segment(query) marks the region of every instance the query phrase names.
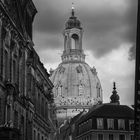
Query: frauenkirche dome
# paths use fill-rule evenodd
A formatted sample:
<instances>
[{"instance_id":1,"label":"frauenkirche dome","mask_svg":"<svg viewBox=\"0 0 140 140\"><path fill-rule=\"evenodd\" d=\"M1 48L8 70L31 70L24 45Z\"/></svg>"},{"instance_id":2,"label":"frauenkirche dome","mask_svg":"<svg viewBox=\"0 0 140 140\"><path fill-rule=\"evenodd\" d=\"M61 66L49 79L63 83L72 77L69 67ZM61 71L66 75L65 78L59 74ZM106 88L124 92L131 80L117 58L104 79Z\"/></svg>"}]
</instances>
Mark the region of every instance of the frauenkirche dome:
<instances>
[{"instance_id":1,"label":"frauenkirche dome","mask_svg":"<svg viewBox=\"0 0 140 140\"><path fill-rule=\"evenodd\" d=\"M72 8L72 11L71 16L67 22L63 33L64 39L64 49L63 53L61 57L62 61L57 68L52 72L51 70L51 76L50 78L54 86L53 90L54 98L55 103L57 108L57 114L58 120L63 120L78 114L78 113L84 109L87 110L95 104L99 103L97 102L102 102L102 89L100 81L97 75L97 73L95 67L91 68L85 61L85 56L84 52L82 48L82 41L83 29L82 29L80 21L75 17L74 8Z\"/></svg>"}]
</instances>

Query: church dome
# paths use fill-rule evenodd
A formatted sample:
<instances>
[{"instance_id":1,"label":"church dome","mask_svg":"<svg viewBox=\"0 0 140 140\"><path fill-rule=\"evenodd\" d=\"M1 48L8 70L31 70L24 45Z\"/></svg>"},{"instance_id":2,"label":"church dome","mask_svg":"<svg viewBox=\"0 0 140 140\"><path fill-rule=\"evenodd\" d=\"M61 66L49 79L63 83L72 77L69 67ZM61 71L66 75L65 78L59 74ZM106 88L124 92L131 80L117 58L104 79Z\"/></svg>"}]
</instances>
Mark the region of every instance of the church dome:
<instances>
[{"instance_id":1,"label":"church dome","mask_svg":"<svg viewBox=\"0 0 140 140\"><path fill-rule=\"evenodd\" d=\"M57 117L60 123L60 117L63 120L76 115L81 111L85 110L88 111L90 107L91 107L95 104L103 102L102 101L102 89L100 81L97 75L97 73L95 67L91 68L85 61L85 56L84 52L82 48L82 42L83 30L80 26L80 22L74 15L74 8L72 8L72 14L67 23L63 33L64 39L64 49L63 53L61 57L62 61L59 65L54 71L50 70L51 76L50 78L54 86L53 91L54 97L54 101L56 105L57 111Z\"/></svg>"},{"instance_id":2,"label":"church dome","mask_svg":"<svg viewBox=\"0 0 140 140\"><path fill-rule=\"evenodd\" d=\"M69 63L63 63L59 64L58 68L54 71L51 77L51 80L54 85L53 91L55 100L56 106L76 106L74 105L80 106L84 108L88 108L93 105L101 101L102 101L102 91L101 84L97 75L96 69L93 67L92 69L87 63L81 62L71 62Z\"/></svg>"}]
</instances>

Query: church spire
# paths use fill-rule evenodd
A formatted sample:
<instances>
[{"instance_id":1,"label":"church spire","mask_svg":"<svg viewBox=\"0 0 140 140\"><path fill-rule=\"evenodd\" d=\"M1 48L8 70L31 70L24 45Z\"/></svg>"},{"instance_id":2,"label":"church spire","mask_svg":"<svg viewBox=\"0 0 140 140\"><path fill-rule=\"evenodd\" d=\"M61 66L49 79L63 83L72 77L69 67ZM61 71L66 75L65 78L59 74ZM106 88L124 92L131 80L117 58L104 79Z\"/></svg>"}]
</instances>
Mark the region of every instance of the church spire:
<instances>
[{"instance_id":1,"label":"church spire","mask_svg":"<svg viewBox=\"0 0 140 140\"><path fill-rule=\"evenodd\" d=\"M110 103L120 104L119 99L119 95L117 93L116 88L116 84L117 83L113 82L113 89L112 93L113 93L110 98L111 99Z\"/></svg>"}]
</instances>

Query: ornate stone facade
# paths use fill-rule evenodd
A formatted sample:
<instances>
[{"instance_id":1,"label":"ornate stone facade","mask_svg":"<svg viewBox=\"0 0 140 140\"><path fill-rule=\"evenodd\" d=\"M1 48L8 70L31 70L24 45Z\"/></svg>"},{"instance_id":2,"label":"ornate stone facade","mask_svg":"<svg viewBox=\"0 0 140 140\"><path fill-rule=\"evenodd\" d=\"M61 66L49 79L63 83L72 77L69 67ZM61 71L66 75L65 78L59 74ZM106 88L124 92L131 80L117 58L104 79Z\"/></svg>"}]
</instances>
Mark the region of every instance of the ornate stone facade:
<instances>
[{"instance_id":1,"label":"ornate stone facade","mask_svg":"<svg viewBox=\"0 0 140 140\"><path fill-rule=\"evenodd\" d=\"M48 140L55 131L55 107L53 103L53 99L52 92L53 85L49 79L49 75L43 65L40 61L39 57L35 51L33 47L32 34L32 24L34 17L37 12L32 0L11 0L13 1L5 0L0 0L0 127L5 130L16 131L19 136L20 136L20 140L33 140L37 139ZM1 139L2 134L0 138ZM9 137L10 140L10 134Z\"/></svg>"}]
</instances>

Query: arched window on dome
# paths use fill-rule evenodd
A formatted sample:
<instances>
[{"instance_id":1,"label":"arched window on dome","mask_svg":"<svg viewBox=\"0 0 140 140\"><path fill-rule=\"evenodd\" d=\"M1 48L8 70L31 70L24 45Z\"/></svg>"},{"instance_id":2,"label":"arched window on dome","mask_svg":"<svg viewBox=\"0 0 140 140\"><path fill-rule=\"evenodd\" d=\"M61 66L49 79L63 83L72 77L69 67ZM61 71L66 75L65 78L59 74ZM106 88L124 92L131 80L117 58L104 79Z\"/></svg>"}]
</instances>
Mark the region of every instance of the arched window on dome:
<instances>
[{"instance_id":1,"label":"arched window on dome","mask_svg":"<svg viewBox=\"0 0 140 140\"><path fill-rule=\"evenodd\" d=\"M58 85L57 92L57 96L62 96L62 85L60 85L59 87Z\"/></svg>"},{"instance_id":2,"label":"arched window on dome","mask_svg":"<svg viewBox=\"0 0 140 140\"><path fill-rule=\"evenodd\" d=\"M100 87L98 82L96 87L97 93L97 98L100 97Z\"/></svg>"},{"instance_id":3,"label":"arched window on dome","mask_svg":"<svg viewBox=\"0 0 140 140\"><path fill-rule=\"evenodd\" d=\"M79 96L85 95L84 94L84 86L85 85L81 84L79 86Z\"/></svg>"}]
</instances>

